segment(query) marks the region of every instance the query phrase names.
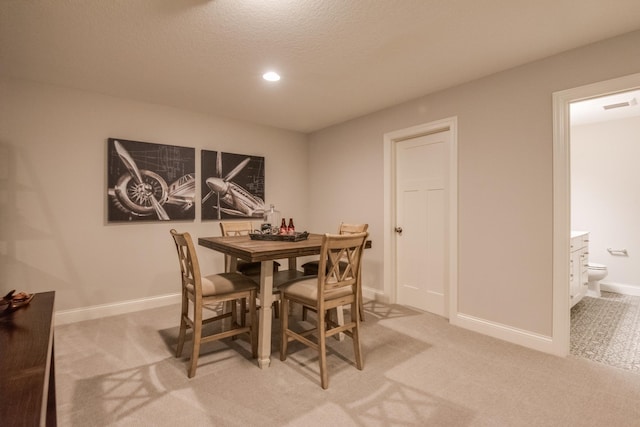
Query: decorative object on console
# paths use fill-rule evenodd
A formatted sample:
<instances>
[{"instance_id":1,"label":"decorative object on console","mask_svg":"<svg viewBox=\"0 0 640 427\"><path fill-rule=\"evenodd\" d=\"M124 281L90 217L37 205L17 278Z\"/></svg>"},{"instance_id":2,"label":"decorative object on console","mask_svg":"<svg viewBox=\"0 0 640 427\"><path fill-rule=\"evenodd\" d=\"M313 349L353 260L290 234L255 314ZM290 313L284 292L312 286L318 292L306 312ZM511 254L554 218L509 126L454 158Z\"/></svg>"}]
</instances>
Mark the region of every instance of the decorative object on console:
<instances>
[{"instance_id":1,"label":"decorative object on console","mask_svg":"<svg viewBox=\"0 0 640 427\"><path fill-rule=\"evenodd\" d=\"M30 293L23 292L15 293L15 290L12 290L0 299L0 316L5 315L11 313L21 307L26 305L30 303L33 298L34 294Z\"/></svg>"}]
</instances>

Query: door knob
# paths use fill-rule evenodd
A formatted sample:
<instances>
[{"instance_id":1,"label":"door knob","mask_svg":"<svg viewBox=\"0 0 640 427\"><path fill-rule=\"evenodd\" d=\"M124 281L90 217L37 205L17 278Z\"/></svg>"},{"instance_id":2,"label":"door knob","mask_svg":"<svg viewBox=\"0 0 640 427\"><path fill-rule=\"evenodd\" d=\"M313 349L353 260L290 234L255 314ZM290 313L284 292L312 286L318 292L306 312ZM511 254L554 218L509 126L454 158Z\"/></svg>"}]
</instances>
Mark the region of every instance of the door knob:
<instances>
[{"instance_id":1,"label":"door knob","mask_svg":"<svg viewBox=\"0 0 640 427\"><path fill-rule=\"evenodd\" d=\"M395 232L400 233L402 233L403 230L402 227L395 227Z\"/></svg>"}]
</instances>

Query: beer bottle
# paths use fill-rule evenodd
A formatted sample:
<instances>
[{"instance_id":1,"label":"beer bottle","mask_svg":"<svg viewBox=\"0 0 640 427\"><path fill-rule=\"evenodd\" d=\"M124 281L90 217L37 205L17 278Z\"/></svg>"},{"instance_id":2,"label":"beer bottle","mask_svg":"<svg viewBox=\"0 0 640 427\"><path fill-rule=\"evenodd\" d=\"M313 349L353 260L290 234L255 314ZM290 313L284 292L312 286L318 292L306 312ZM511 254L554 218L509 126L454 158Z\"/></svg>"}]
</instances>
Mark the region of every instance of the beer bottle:
<instances>
[{"instance_id":1,"label":"beer bottle","mask_svg":"<svg viewBox=\"0 0 640 427\"><path fill-rule=\"evenodd\" d=\"M287 234L288 232L288 228L286 223L285 218L282 218L281 225L280 227L279 234Z\"/></svg>"},{"instance_id":2,"label":"beer bottle","mask_svg":"<svg viewBox=\"0 0 640 427\"><path fill-rule=\"evenodd\" d=\"M289 218L288 231L287 229L288 234L295 234L295 229L294 225L293 220L292 218Z\"/></svg>"}]
</instances>

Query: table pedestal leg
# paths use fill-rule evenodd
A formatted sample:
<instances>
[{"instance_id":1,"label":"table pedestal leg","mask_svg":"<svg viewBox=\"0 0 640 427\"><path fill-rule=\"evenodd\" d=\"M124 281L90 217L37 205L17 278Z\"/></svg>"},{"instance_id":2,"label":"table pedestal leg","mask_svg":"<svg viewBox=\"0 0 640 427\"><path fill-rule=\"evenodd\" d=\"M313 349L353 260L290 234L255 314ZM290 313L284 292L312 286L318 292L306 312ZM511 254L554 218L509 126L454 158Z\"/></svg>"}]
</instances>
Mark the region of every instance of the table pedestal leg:
<instances>
[{"instance_id":1,"label":"table pedestal leg","mask_svg":"<svg viewBox=\"0 0 640 427\"><path fill-rule=\"evenodd\" d=\"M258 364L260 368L267 368L270 364L271 342L272 316L273 292L273 260L261 261L260 288L260 306L258 336Z\"/></svg>"}]
</instances>

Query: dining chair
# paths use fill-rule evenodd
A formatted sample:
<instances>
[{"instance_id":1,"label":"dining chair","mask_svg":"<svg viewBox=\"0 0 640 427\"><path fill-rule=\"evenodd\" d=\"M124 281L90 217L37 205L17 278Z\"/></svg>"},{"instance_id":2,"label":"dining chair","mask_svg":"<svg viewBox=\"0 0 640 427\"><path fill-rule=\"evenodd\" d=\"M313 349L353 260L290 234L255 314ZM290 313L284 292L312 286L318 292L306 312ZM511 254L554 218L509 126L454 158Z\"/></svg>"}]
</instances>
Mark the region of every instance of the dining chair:
<instances>
[{"instance_id":1,"label":"dining chair","mask_svg":"<svg viewBox=\"0 0 640 427\"><path fill-rule=\"evenodd\" d=\"M368 230L368 224L349 224L342 222L339 227L338 234L351 234L365 232ZM318 275L319 261L317 260L313 260L302 265L303 271L305 276L313 276ZM364 322L364 309L362 292L361 286L359 286L360 291L360 295L358 295L358 299L360 320ZM307 315L307 309L303 309L303 319L306 319Z\"/></svg>"},{"instance_id":2,"label":"dining chair","mask_svg":"<svg viewBox=\"0 0 640 427\"><path fill-rule=\"evenodd\" d=\"M279 284L289 280L298 276L297 273L289 271L279 272L280 263L274 260L273 265L274 278L273 279L274 287L273 294L277 297L272 305L275 317L279 318L279 292L277 288ZM229 221L227 222L220 222L221 234L224 236L232 236L247 235L253 231L252 223L249 221ZM259 284L261 267L261 262L251 262L239 259L238 258L236 270L242 274L250 277ZM229 255L225 255L225 271L229 272L231 259ZM247 310L241 302L241 311Z\"/></svg>"},{"instance_id":3,"label":"dining chair","mask_svg":"<svg viewBox=\"0 0 640 427\"><path fill-rule=\"evenodd\" d=\"M363 361L359 337L360 323L358 296L359 278L361 271L360 264L368 232L361 233L337 235L327 234L323 236L318 276L295 280L280 287L282 308L280 360L286 360L289 341L298 341L318 351L320 368L321 384L323 389L328 388L328 377L326 355L327 338L342 332L353 340L356 369L363 370ZM315 328L300 330L300 325L296 326L296 331L290 328L289 315L289 305L292 301L317 312ZM350 321L340 324L333 320L329 314L332 310L345 305L351 305Z\"/></svg>"},{"instance_id":4,"label":"dining chair","mask_svg":"<svg viewBox=\"0 0 640 427\"><path fill-rule=\"evenodd\" d=\"M182 289L180 325L176 357L181 356L188 327L192 329L193 345L190 365L188 369L188 377L192 378L196 372L198 358L201 344L247 333L249 334L252 355L256 359L258 339L256 306L257 284L249 278L238 273L224 273L209 275L202 278L197 256L190 233L179 233L173 228L170 232L174 240L178 255L181 273ZM203 325L231 317L229 329L203 336ZM237 300L249 299L249 325L245 325L245 312L241 313L241 320L239 325L235 308ZM226 302L232 302L234 309L229 312L215 315L205 319L203 315L205 309L213 311Z\"/></svg>"},{"instance_id":5,"label":"dining chair","mask_svg":"<svg viewBox=\"0 0 640 427\"><path fill-rule=\"evenodd\" d=\"M250 221L224 221L219 223L220 225L222 236L232 236L247 235L254 230ZM248 276L260 276L261 262L251 262L239 259L237 261L237 271ZM225 255L225 271L229 271L231 259L229 255ZM278 271L280 266L278 262L274 261L274 273Z\"/></svg>"}]
</instances>

